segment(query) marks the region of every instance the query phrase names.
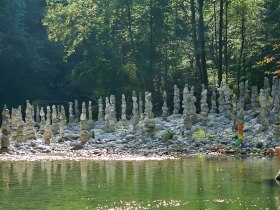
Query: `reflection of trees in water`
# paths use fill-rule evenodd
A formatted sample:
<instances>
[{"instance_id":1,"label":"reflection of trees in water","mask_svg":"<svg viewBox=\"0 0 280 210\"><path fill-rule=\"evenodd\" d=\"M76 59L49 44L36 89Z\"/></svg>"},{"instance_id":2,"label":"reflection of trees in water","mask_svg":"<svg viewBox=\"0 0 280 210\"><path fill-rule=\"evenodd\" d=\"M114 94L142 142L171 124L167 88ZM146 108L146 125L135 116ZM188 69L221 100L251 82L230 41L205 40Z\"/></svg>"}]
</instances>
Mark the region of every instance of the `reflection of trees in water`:
<instances>
[{"instance_id":1,"label":"reflection of trees in water","mask_svg":"<svg viewBox=\"0 0 280 210\"><path fill-rule=\"evenodd\" d=\"M126 182L127 178L127 163L128 162L124 161L122 163L122 181L125 182Z\"/></svg>"},{"instance_id":2,"label":"reflection of trees in water","mask_svg":"<svg viewBox=\"0 0 280 210\"><path fill-rule=\"evenodd\" d=\"M27 177L27 181L29 187L31 183L33 178L33 173L34 163L30 162L26 164L28 165L26 167Z\"/></svg>"},{"instance_id":3,"label":"reflection of trees in water","mask_svg":"<svg viewBox=\"0 0 280 210\"><path fill-rule=\"evenodd\" d=\"M84 161L81 161L80 164L80 171L81 181L82 187L84 191L87 189L87 183L88 175L87 177L88 173L88 162Z\"/></svg>"},{"instance_id":4,"label":"reflection of trees in water","mask_svg":"<svg viewBox=\"0 0 280 210\"><path fill-rule=\"evenodd\" d=\"M11 164L8 162L2 162L1 165L2 165L1 170L2 168L2 187L4 192L8 192L9 190L10 174Z\"/></svg>"},{"instance_id":5,"label":"reflection of trees in water","mask_svg":"<svg viewBox=\"0 0 280 210\"><path fill-rule=\"evenodd\" d=\"M138 187L139 183L138 185L139 175L139 165L142 163L134 161L132 162L133 176L133 188L135 192L138 192Z\"/></svg>"},{"instance_id":6,"label":"reflection of trees in water","mask_svg":"<svg viewBox=\"0 0 280 210\"><path fill-rule=\"evenodd\" d=\"M116 165L116 161L106 161L105 164L106 175L106 179L107 183L115 184L113 183L115 183L115 179Z\"/></svg>"},{"instance_id":7,"label":"reflection of trees in water","mask_svg":"<svg viewBox=\"0 0 280 210\"><path fill-rule=\"evenodd\" d=\"M61 171L61 178L63 185L65 183L67 171L67 163L66 162L62 162L60 165L61 169L60 167Z\"/></svg>"},{"instance_id":8,"label":"reflection of trees in water","mask_svg":"<svg viewBox=\"0 0 280 210\"><path fill-rule=\"evenodd\" d=\"M23 184L23 178L26 168L26 162L22 161L18 162L13 163L13 170L15 174L17 174L18 183L21 185Z\"/></svg>"}]
</instances>

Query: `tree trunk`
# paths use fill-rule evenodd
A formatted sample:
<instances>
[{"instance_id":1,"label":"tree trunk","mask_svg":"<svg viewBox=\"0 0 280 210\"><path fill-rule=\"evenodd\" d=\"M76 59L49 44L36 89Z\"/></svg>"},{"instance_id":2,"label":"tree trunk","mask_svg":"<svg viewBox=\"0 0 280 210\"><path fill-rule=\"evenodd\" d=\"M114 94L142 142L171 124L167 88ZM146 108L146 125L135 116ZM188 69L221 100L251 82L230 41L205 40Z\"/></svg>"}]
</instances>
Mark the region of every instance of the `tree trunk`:
<instances>
[{"instance_id":1,"label":"tree trunk","mask_svg":"<svg viewBox=\"0 0 280 210\"><path fill-rule=\"evenodd\" d=\"M131 45L132 55L133 58L135 63L136 69L136 73L137 77L140 82L141 89L143 89L144 85L144 81L143 72L141 71L137 60L135 43L134 41L132 27L132 19L131 4L131 0L127 0L126 2L127 4L127 8L128 26L128 31Z\"/></svg>"},{"instance_id":2,"label":"tree trunk","mask_svg":"<svg viewBox=\"0 0 280 210\"><path fill-rule=\"evenodd\" d=\"M204 83L203 76L201 69L200 56L198 46L197 33L196 26L195 9L195 5L194 0L190 0L191 6L191 21L192 33L192 37L194 53L196 67L197 73L198 71L199 79L200 83Z\"/></svg>"},{"instance_id":3,"label":"tree trunk","mask_svg":"<svg viewBox=\"0 0 280 210\"><path fill-rule=\"evenodd\" d=\"M203 84L205 84L205 87L208 87L208 76L206 66L206 59L205 42L205 36L204 38L205 30L204 23L203 8L204 0L198 0L199 5L198 9L199 15L199 22L198 26L199 36L200 47L201 65L201 69L203 81Z\"/></svg>"},{"instance_id":4,"label":"tree trunk","mask_svg":"<svg viewBox=\"0 0 280 210\"><path fill-rule=\"evenodd\" d=\"M226 85L228 82L228 8L229 0L226 0L225 9L225 46L224 55L225 65L226 81Z\"/></svg>"},{"instance_id":5,"label":"tree trunk","mask_svg":"<svg viewBox=\"0 0 280 210\"><path fill-rule=\"evenodd\" d=\"M246 21L244 8L242 12L241 27L241 44L239 60L239 65L237 79L238 85L241 80L241 75L245 73L245 58L244 54L245 44L245 34L246 30L245 23Z\"/></svg>"},{"instance_id":6,"label":"tree trunk","mask_svg":"<svg viewBox=\"0 0 280 210\"><path fill-rule=\"evenodd\" d=\"M218 75L218 83L220 87L220 85L222 80L223 68L222 70L223 66L223 50L222 52L223 48L223 14L224 10L223 6L224 6L223 0L220 0L220 13L219 30L219 58Z\"/></svg>"}]
</instances>

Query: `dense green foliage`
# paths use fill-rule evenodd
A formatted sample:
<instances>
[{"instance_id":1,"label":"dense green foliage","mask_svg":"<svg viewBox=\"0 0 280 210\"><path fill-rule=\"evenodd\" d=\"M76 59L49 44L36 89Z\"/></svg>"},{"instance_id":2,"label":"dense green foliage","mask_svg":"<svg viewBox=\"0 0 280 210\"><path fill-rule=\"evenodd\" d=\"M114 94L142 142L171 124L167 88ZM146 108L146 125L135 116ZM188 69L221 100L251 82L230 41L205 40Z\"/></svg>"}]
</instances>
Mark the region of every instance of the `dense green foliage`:
<instances>
[{"instance_id":1,"label":"dense green foliage","mask_svg":"<svg viewBox=\"0 0 280 210\"><path fill-rule=\"evenodd\" d=\"M200 0L50 0L12 0L0 2L0 64L2 72L0 86L1 99L10 103L22 101L27 98L34 99L61 100L77 97L95 98L100 95L119 94L123 93L131 94L132 89L142 92L148 90L153 92L155 100L159 102L163 89L172 95L174 83L181 88L186 84L195 85L198 90L201 83L211 86L217 86L222 80L236 89L239 81L249 79L250 83L262 86L263 75L268 72L279 73L280 53L280 4L278 0L222 0L218 1Z\"/></svg>"}]
</instances>

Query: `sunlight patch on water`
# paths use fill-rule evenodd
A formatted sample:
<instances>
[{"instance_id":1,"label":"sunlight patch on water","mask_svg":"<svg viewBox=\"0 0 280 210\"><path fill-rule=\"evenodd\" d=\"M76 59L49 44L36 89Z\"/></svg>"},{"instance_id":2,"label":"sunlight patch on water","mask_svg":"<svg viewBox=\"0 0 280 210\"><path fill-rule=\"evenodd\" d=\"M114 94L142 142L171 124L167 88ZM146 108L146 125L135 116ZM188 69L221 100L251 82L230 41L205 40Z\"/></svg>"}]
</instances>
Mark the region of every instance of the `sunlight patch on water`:
<instances>
[{"instance_id":1,"label":"sunlight patch on water","mask_svg":"<svg viewBox=\"0 0 280 210\"><path fill-rule=\"evenodd\" d=\"M126 210L139 209L144 210L153 209L157 209L163 207L177 207L184 206L188 204L188 202L177 200L156 200L149 203L136 201L132 201L128 202L129 201L123 201L115 202L111 204L104 206L100 206L95 209L99 210L103 210L107 209L114 210L121 210L125 209Z\"/></svg>"}]
</instances>

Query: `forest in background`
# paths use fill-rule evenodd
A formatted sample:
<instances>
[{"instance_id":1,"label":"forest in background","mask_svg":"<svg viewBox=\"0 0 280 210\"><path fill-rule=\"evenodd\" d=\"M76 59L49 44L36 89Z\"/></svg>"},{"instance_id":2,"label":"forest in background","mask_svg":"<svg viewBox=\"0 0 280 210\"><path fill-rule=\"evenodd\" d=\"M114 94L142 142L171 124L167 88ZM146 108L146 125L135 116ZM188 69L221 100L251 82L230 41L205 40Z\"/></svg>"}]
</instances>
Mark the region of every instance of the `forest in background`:
<instances>
[{"instance_id":1,"label":"forest in background","mask_svg":"<svg viewBox=\"0 0 280 210\"><path fill-rule=\"evenodd\" d=\"M274 0L92 0L0 0L0 94L1 106L5 103L11 106L25 103L26 99L49 103L64 102L76 98L80 100L92 100L95 104L98 97L114 94L118 99L123 92L130 98L133 89L139 92L152 91L154 102L160 102L163 90L167 91L172 102L173 87L176 83L181 90L186 84L195 86L199 92L202 83L209 87L217 87L222 80L237 92L238 83L248 79L250 84L262 87L265 74L271 79L280 73L280 0Z\"/></svg>"}]
</instances>

